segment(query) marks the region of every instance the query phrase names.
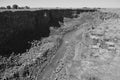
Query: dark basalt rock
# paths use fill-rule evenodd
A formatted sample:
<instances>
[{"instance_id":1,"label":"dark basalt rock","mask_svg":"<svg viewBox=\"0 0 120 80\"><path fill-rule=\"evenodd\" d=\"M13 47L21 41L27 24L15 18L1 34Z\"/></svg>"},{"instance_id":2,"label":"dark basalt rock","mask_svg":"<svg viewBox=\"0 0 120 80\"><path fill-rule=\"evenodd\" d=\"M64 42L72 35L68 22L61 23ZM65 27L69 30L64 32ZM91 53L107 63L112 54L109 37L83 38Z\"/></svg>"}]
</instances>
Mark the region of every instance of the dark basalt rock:
<instances>
[{"instance_id":1,"label":"dark basalt rock","mask_svg":"<svg viewBox=\"0 0 120 80\"><path fill-rule=\"evenodd\" d=\"M76 17L72 15L75 10L78 14L84 12L94 12L97 10L93 9L89 10L75 9L76 10L68 9L54 9L50 10L46 9L46 10L28 11L14 11L16 12L8 11L0 12L0 55L3 56L9 56L13 51L16 54L26 52L26 49L29 49L31 46L31 44L27 42L30 42L34 40L40 40L41 38L42 37L48 37L50 32L49 27L53 26L54 27L60 27L60 26L59 22L63 22L63 18L65 17L70 18Z\"/></svg>"}]
</instances>

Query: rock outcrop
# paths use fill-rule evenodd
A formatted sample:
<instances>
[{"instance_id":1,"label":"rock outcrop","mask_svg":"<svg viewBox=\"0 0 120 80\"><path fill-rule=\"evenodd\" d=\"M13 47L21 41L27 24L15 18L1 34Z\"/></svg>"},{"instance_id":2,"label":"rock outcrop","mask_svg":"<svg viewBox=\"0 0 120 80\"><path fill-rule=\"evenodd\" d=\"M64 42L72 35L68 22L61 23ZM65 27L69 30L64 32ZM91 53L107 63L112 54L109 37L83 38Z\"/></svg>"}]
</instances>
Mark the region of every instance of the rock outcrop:
<instances>
[{"instance_id":1,"label":"rock outcrop","mask_svg":"<svg viewBox=\"0 0 120 80\"><path fill-rule=\"evenodd\" d=\"M70 9L53 9L49 10L47 9L43 9L45 10L28 11L14 11L16 12L10 11L6 11L0 12L0 55L4 56L8 56L9 55L13 52L17 54L18 53L22 53L26 51L26 49L29 49L31 45L31 44L27 43L30 42L34 40L39 40L42 38L40 37L45 37L49 36L50 30L49 32L49 27L60 27L60 26L59 22L63 22L63 18L65 17L70 18L77 17L72 15L74 14L72 13L80 14L78 13L87 12L93 12L97 10L93 9L90 9L92 10L86 9L78 9L74 10Z\"/></svg>"}]
</instances>

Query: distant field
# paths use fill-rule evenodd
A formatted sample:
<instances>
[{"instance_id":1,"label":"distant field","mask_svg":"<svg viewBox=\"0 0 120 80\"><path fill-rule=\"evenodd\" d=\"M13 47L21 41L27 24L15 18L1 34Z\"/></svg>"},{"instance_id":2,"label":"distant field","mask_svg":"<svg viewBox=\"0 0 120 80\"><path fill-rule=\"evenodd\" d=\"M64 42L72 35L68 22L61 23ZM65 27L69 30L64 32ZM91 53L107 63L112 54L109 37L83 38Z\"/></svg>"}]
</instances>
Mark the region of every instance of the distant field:
<instances>
[{"instance_id":1,"label":"distant field","mask_svg":"<svg viewBox=\"0 0 120 80\"><path fill-rule=\"evenodd\" d=\"M78 9L87 10L96 9L94 8L86 8L82 7L84 8L36 8L24 9L0 9L0 12L7 11L14 11L12 12L19 11L32 11L41 10L45 10L58 9L58 10L61 9L69 9L74 10Z\"/></svg>"},{"instance_id":2,"label":"distant field","mask_svg":"<svg viewBox=\"0 0 120 80\"><path fill-rule=\"evenodd\" d=\"M14 11L12 12L17 11L33 11L40 10L44 10L41 8L32 8L30 9L0 9L0 12L7 11Z\"/></svg>"},{"instance_id":3,"label":"distant field","mask_svg":"<svg viewBox=\"0 0 120 80\"><path fill-rule=\"evenodd\" d=\"M78 9L87 10L96 9L102 12L110 12L120 14L120 8L86 8L82 7L84 8L37 8L23 9L0 9L0 12L9 11L14 11L12 12L19 11L32 11L41 10L45 10L58 9L58 10L61 9L70 9L74 10Z\"/></svg>"},{"instance_id":4,"label":"distant field","mask_svg":"<svg viewBox=\"0 0 120 80\"><path fill-rule=\"evenodd\" d=\"M116 13L120 15L120 8L101 8L100 11L105 12L109 12Z\"/></svg>"}]
</instances>

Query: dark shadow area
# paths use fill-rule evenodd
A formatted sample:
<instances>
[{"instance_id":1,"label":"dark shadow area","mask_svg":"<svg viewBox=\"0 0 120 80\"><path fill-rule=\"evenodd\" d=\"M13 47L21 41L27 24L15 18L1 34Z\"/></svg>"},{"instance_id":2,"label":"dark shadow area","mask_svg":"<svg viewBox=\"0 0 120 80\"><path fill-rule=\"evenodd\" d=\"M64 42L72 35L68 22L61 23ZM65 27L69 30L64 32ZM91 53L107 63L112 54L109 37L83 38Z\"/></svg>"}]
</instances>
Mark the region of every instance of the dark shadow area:
<instances>
[{"instance_id":1,"label":"dark shadow area","mask_svg":"<svg viewBox=\"0 0 120 80\"><path fill-rule=\"evenodd\" d=\"M73 12L77 11L78 15L79 14L83 12L94 12L97 10L86 10L78 9L74 10L70 9L54 9L50 10L46 10L30 11L19 11L13 12L9 11L3 12L0 13L0 55L3 56L7 56L8 58L13 51L16 54L26 52L26 49L29 49L31 46L31 44L27 42L30 42L34 40L39 40L42 38L40 37L45 37L49 36L50 31L49 28L51 26L56 27L60 27L60 26L59 22L63 22L63 19L64 17L73 18Z\"/></svg>"}]
</instances>

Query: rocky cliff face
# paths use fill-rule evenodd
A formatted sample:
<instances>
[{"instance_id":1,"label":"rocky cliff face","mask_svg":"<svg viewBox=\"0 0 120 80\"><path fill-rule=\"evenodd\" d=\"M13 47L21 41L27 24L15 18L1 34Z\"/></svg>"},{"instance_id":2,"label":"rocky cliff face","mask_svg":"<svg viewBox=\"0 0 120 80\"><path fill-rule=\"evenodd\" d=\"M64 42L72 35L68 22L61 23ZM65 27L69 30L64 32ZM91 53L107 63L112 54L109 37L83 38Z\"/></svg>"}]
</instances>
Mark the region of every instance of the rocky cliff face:
<instances>
[{"instance_id":1,"label":"rocky cliff face","mask_svg":"<svg viewBox=\"0 0 120 80\"><path fill-rule=\"evenodd\" d=\"M31 44L27 43L30 41L30 42L34 40L39 40L42 38L40 37L45 37L49 36L50 30L49 32L49 27L51 26L56 27L60 27L60 26L59 22L63 22L63 18L65 17L72 18L77 16L73 16L73 13L76 12L76 14L79 14L83 12L89 12L87 11L93 12L97 10L88 10L78 9L74 10L70 9L53 9L51 10L45 10L29 11L14 11L16 12L8 11L0 12L0 55L4 56L8 56L9 55L13 52L18 53L22 53L26 51L26 49L29 49L31 45Z\"/></svg>"}]
</instances>

